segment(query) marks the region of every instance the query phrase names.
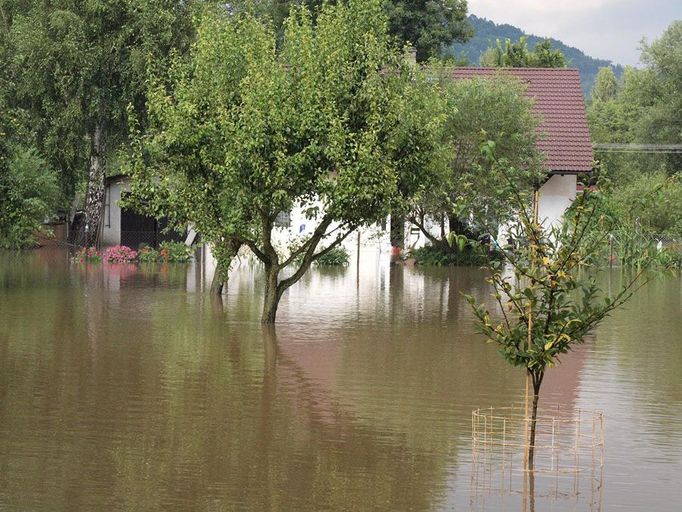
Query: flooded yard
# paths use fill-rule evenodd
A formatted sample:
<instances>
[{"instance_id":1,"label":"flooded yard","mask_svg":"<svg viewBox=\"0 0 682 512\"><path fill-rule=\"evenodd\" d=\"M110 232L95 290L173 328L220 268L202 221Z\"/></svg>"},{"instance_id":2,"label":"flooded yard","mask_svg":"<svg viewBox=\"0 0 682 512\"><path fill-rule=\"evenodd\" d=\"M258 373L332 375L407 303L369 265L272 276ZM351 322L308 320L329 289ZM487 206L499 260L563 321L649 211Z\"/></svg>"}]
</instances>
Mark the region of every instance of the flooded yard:
<instances>
[{"instance_id":1,"label":"flooded yard","mask_svg":"<svg viewBox=\"0 0 682 512\"><path fill-rule=\"evenodd\" d=\"M232 273L228 294L220 301L200 291L206 277L197 265L155 266L74 265L65 252L44 250L20 255L0 254L0 511L156 511L381 511L522 510L522 498L516 494L488 495L475 487L472 475L471 412L476 407L501 407L523 401L524 375L520 369L509 369L493 347L474 334L473 318L461 292L485 299L490 292L478 269L424 269L389 266L387 254L366 253L360 268L314 269L284 295L275 330L260 327L261 277L258 267L244 262ZM605 461L598 487L537 499L536 510L639 510L677 511L682 500L682 282L678 275L655 278L556 369L549 371L541 406L604 411L605 424ZM599 276L605 286L618 287L619 270Z\"/></svg>"}]
</instances>

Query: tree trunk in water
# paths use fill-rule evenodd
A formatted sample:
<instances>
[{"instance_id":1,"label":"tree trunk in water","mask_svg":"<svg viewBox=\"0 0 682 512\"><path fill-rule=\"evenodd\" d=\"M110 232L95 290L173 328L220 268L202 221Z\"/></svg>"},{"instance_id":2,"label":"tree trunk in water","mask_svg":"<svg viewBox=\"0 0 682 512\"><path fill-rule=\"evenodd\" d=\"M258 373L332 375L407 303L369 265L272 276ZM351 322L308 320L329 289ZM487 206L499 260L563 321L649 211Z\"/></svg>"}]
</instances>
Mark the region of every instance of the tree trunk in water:
<instances>
[{"instance_id":1,"label":"tree trunk in water","mask_svg":"<svg viewBox=\"0 0 682 512\"><path fill-rule=\"evenodd\" d=\"M277 311L281 294L278 285L279 268L275 265L266 265L266 277L264 302L261 320L261 324L274 324L276 320Z\"/></svg>"},{"instance_id":2,"label":"tree trunk in water","mask_svg":"<svg viewBox=\"0 0 682 512\"><path fill-rule=\"evenodd\" d=\"M529 512L535 512L535 475L534 471L530 471L527 473L529 486L528 492Z\"/></svg>"},{"instance_id":3,"label":"tree trunk in water","mask_svg":"<svg viewBox=\"0 0 682 512\"><path fill-rule=\"evenodd\" d=\"M528 469L531 473L534 468L534 453L536 434L537 413L538 407L540 389L544 373L537 376L532 376L533 390L533 400L531 414L530 430L528 452Z\"/></svg>"},{"instance_id":4,"label":"tree trunk in water","mask_svg":"<svg viewBox=\"0 0 682 512\"><path fill-rule=\"evenodd\" d=\"M85 219L83 231L83 235L81 239L84 247L94 246L97 242L102 213L104 193L104 184L106 163L105 160L105 137L103 125L99 123L95 127L94 132L91 136L91 150L85 208Z\"/></svg>"},{"instance_id":5,"label":"tree trunk in water","mask_svg":"<svg viewBox=\"0 0 682 512\"><path fill-rule=\"evenodd\" d=\"M221 295L227 285L229 277L229 269L234 258L238 253L242 244L234 239L230 239L222 246L214 248L214 255L217 261L215 272L211 283L210 292L213 295Z\"/></svg>"},{"instance_id":6,"label":"tree trunk in water","mask_svg":"<svg viewBox=\"0 0 682 512\"><path fill-rule=\"evenodd\" d=\"M264 453L272 453L272 447L280 435L279 427L272 420L278 403L277 398L278 394L277 363L277 340L274 325L268 325L263 327L263 340L264 350L263 373L259 404L259 420L253 431L258 448ZM271 482L273 478L273 468L270 457L258 457L254 469L254 479L261 482ZM265 497L262 503L263 510L272 510L278 508L274 503L270 492L265 492Z\"/></svg>"},{"instance_id":7,"label":"tree trunk in water","mask_svg":"<svg viewBox=\"0 0 682 512\"><path fill-rule=\"evenodd\" d=\"M227 283L227 280L224 276L226 272L223 268L225 264L218 260L212 281L210 287L210 295L222 295L224 289Z\"/></svg>"},{"instance_id":8,"label":"tree trunk in water","mask_svg":"<svg viewBox=\"0 0 682 512\"><path fill-rule=\"evenodd\" d=\"M396 248L404 249L405 243L405 217L401 215L395 214L391 214L390 221L390 238L391 246Z\"/></svg>"}]
</instances>

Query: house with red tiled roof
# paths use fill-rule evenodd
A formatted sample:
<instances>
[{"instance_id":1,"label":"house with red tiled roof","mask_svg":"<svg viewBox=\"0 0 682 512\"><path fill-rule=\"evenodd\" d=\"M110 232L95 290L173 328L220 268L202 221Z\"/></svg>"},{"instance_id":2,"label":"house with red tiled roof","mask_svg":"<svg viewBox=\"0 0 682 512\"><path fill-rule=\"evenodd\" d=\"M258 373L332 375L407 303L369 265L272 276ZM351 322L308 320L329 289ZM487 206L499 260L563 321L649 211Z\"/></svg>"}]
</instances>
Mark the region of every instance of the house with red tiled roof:
<instances>
[{"instance_id":1,"label":"house with red tiled roof","mask_svg":"<svg viewBox=\"0 0 682 512\"><path fill-rule=\"evenodd\" d=\"M538 149L544 153L548 178L539 190L539 216L546 225L559 221L576 196L577 175L592 171L593 155L579 73L576 69L554 68L501 68L462 67L452 69L452 77L457 80L478 77L488 77L492 79L500 75L515 77L525 85L526 94L532 99L534 111L540 117L538 144ZM160 239L159 223L153 219L149 219L121 209L117 202L129 186L126 178L114 177L107 181L104 218L101 239L104 245L126 244L136 247L141 240L151 245ZM275 222L281 229L282 245L287 245L296 237L308 236L316 227L315 222L308 219L307 210L296 206L292 211L283 213ZM370 229L371 235L363 237L390 246L389 235L384 226ZM408 224L406 231L409 235L408 246L417 248L427 242L420 237L418 228L411 230ZM431 227L435 235L440 229L434 223ZM354 248L349 241L349 248Z\"/></svg>"},{"instance_id":2,"label":"house with red tiled roof","mask_svg":"<svg viewBox=\"0 0 682 512\"><path fill-rule=\"evenodd\" d=\"M577 184L577 175L590 172L593 166L593 153L588 126L583 93L581 88L579 71L575 69L561 68L497 68L463 67L452 70L453 79L465 79L479 77L511 76L521 81L525 88L527 96L532 99L534 112L540 117L538 148L545 156L545 165L548 172L547 179L539 190L539 218L547 225L559 221L576 196Z\"/></svg>"}]
</instances>

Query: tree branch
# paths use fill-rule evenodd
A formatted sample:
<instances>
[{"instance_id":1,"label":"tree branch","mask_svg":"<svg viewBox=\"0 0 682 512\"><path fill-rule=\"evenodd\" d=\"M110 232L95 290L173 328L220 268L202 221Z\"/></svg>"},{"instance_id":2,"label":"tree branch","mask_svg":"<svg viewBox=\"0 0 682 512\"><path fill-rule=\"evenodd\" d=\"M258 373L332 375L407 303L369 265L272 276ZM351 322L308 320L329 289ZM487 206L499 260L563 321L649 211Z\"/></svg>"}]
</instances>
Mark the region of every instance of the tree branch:
<instances>
[{"instance_id":1,"label":"tree branch","mask_svg":"<svg viewBox=\"0 0 682 512\"><path fill-rule=\"evenodd\" d=\"M331 217L325 217L315 230L307 244L308 245L302 261L298 269L290 277L283 280L278 284L278 291L282 292L299 280L307 271L312 263L315 249L319 243L325 236L326 230L332 222Z\"/></svg>"},{"instance_id":2,"label":"tree branch","mask_svg":"<svg viewBox=\"0 0 682 512\"><path fill-rule=\"evenodd\" d=\"M258 259L267 264L271 262L268 256L262 251L260 249L255 241L245 238L241 236L235 236L235 239L243 244L247 245L256 256Z\"/></svg>"},{"instance_id":3,"label":"tree branch","mask_svg":"<svg viewBox=\"0 0 682 512\"><path fill-rule=\"evenodd\" d=\"M418 227L424 235L432 244L437 245L441 245L445 243L440 239L436 238L436 237L429 233L424 224L423 221L419 221L416 216L409 216L408 219L411 223Z\"/></svg>"}]
</instances>

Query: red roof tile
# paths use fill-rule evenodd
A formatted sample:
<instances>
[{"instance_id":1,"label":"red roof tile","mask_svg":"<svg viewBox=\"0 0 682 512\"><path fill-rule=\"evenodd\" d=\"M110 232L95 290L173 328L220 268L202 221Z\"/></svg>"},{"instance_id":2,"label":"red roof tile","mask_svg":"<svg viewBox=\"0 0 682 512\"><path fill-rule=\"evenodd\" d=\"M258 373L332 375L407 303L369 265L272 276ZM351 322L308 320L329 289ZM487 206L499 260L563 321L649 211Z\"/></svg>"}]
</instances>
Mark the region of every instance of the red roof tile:
<instances>
[{"instance_id":1,"label":"red roof tile","mask_svg":"<svg viewBox=\"0 0 682 512\"><path fill-rule=\"evenodd\" d=\"M517 78L527 86L526 93L534 102L534 110L540 117L538 148L548 157L545 163L548 169L554 172L588 172L592 170L593 154L578 69L556 68L497 68L463 67L453 69L453 77L458 80L480 76L493 76L497 74L509 75Z\"/></svg>"}]
</instances>

